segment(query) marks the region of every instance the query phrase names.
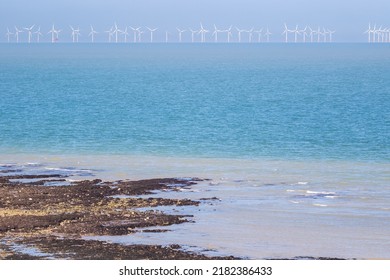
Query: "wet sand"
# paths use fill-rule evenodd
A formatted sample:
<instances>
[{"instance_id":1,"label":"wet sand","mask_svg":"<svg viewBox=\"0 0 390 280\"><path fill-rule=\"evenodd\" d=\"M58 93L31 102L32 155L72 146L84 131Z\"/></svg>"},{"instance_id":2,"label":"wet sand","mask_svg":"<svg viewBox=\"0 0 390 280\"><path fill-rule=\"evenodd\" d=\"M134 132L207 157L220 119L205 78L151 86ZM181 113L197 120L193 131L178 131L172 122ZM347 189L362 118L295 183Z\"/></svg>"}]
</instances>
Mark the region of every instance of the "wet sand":
<instances>
[{"instance_id":1,"label":"wet sand","mask_svg":"<svg viewBox=\"0 0 390 280\"><path fill-rule=\"evenodd\" d=\"M176 191L183 188L187 188L201 180L194 178L172 179L157 179L134 181L123 180L117 181L87 180L75 182L67 186L64 176L59 174L43 175L8 175L4 171L0 178L0 259L137 259L233 259L233 256L211 257L197 253L185 251L180 245L174 244L168 246L148 245L124 245L100 241L82 239L87 236L116 235L129 235L141 229L145 231L150 227L171 225L192 222L192 216L166 214L160 211L151 210L143 211L138 208L173 205L180 206L198 206L200 202L187 199L145 198L136 197L158 191Z\"/></svg>"}]
</instances>

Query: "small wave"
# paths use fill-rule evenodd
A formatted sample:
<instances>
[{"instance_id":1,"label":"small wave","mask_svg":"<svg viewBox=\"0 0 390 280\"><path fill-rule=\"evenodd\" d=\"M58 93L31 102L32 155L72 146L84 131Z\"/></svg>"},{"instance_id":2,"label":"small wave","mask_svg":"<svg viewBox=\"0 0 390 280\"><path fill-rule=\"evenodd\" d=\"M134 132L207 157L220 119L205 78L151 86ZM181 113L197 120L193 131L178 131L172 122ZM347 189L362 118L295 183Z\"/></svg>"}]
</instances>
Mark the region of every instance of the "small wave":
<instances>
[{"instance_id":1,"label":"small wave","mask_svg":"<svg viewBox=\"0 0 390 280\"><path fill-rule=\"evenodd\" d=\"M313 204L313 206L320 207L326 207L329 205L323 204Z\"/></svg>"}]
</instances>

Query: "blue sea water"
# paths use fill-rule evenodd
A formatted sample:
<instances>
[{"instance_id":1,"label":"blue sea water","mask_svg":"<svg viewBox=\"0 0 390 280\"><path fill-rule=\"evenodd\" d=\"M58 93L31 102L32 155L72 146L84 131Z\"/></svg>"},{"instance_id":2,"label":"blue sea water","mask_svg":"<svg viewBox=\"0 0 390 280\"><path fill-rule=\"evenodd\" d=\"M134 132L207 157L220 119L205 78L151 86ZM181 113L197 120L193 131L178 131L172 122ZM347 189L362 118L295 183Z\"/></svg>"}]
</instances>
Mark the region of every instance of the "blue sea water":
<instances>
[{"instance_id":1,"label":"blue sea water","mask_svg":"<svg viewBox=\"0 0 390 280\"><path fill-rule=\"evenodd\" d=\"M54 44L1 44L0 49L0 153L123 154L142 155L232 158L325 159L389 161L390 157L390 47L386 45L351 44Z\"/></svg>"},{"instance_id":2,"label":"blue sea water","mask_svg":"<svg viewBox=\"0 0 390 280\"><path fill-rule=\"evenodd\" d=\"M105 240L127 243L178 244L209 249L218 253L253 258L270 258L304 256L355 258L390 258L390 146L390 44L203 44L0 44L0 172L8 176L14 172L28 174L65 174L70 185L74 179L97 177L108 180L187 176L211 179L182 192L153 195L193 199L201 201L200 207L167 210L194 216L195 223L180 224L167 233L142 233L129 236L99 237ZM206 197L219 197L216 201L201 200Z\"/></svg>"}]
</instances>

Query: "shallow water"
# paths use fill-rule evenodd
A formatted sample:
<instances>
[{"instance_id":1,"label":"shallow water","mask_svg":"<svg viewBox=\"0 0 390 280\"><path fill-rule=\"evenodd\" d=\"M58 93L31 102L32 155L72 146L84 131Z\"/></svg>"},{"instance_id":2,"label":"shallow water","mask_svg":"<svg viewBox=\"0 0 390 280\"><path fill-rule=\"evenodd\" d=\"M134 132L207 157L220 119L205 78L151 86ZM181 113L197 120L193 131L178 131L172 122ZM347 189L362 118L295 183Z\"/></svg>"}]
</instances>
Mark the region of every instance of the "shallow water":
<instances>
[{"instance_id":1,"label":"shallow water","mask_svg":"<svg viewBox=\"0 0 390 280\"><path fill-rule=\"evenodd\" d=\"M221 159L206 159L112 156L86 156L81 159L74 156L45 156L45 162L42 156L18 156L17 160L29 159L41 164L27 165L18 164L12 167L25 168L22 172L33 173L42 170L57 172L65 165L70 180L90 178L117 179L135 179L165 177L196 177L212 179L178 192L159 192L152 196L161 197L188 198L201 201L200 207L170 207L154 208L168 213L192 215L195 222L170 226L168 232L155 233L141 232L134 235L97 238L124 243L168 244L177 243L191 250L203 251L207 254L216 255L232 255L248 258L281 258L301 256L355 258L390 258L389 250L390 242L390 207L389 164L366 162L322 161L243 160ZM80 176L79 170L93 172L93 176ZM10 163L14 156L0 160L4 171L4 162ZM215 197L219 199L201 200Z\"/></svg>"}]
</instances>

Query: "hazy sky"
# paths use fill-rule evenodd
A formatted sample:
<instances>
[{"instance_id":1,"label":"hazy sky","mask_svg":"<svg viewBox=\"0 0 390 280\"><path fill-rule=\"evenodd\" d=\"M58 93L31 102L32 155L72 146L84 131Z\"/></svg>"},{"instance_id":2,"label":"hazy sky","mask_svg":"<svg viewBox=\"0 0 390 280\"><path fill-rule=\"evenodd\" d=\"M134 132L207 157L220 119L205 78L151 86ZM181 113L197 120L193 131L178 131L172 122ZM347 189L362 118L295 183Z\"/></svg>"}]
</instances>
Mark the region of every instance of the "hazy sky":
<instances>
[{"instance_id":1,"label":"hazy sky","mask_svg":"<svg viewBox=\"0 0 390 280\"><path fill-rule=\"evenodd\" d=\"M163 40L166 30L171 30L172 41L177 36L176 27L187 28L198 28L200 20L209 30L215 24L222 29L232 25L248 29L252 27L258 28L269 26L272 36L272 41L281 41L284 21L292 28L297 24L303 28L307 25L314 27L318 26L336 30L335 41L366 41L366 36L362 34L370 22L390 28L390 0L372 0L368 1L358 0L295 0L291 1L281 0L141 0L32 0L0 0L0 29L2 33L0 41L6 41L5 33L8 26L14 30L14 26L25 27L33 24L40 25L45 36L42 40L49 40L47 33L53 22L59 28L64 30L61 35L62 41L70 40L70 30L69 25L80 26L82 35L81 40L88 40L89 25L93 24L98 31L108 30L116 20L120 28L129 25L160 27L155 36L156 40ZM98 33L99 40L107 40L106 34ZM190 33L185 33L183 39L190 40ZM25 32L21 36L21 40L25 40L27 36Z\"/></svg>"}]
</instances>

